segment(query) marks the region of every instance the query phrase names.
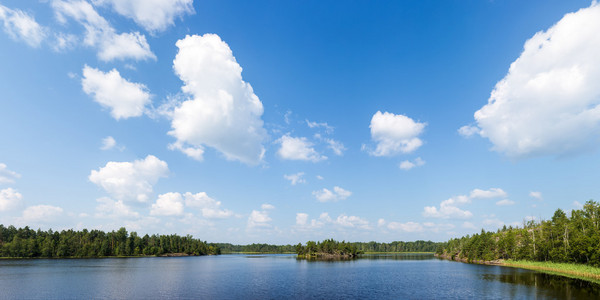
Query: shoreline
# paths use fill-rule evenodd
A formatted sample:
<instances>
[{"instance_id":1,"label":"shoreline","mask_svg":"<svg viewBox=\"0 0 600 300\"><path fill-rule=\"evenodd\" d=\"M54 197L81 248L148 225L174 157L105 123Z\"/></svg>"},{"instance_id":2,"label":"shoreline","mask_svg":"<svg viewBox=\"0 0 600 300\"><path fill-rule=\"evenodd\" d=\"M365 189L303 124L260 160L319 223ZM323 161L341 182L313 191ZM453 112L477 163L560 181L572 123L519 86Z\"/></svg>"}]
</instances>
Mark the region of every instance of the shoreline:
<instances>
[{"instance_id":1,"label":"shoreline","mask_svg":"<svg viewBox=\"0 0 600 300\"><path fill-rule=\"evenodd\" d=\"M467 258L454 258L443 255L435 254L434 256L441 259L458 262L476 264L499 266L517 268L542 272L549 274L562 276L570 278L578 279L600 284L600 268L577 264L569 263L540 262L530 261L519 261L505 260L501 259L492 261L476 260L469 261ZM586 270L574 270L572 269L588 269Z\"/></svg>"}]
</instances>

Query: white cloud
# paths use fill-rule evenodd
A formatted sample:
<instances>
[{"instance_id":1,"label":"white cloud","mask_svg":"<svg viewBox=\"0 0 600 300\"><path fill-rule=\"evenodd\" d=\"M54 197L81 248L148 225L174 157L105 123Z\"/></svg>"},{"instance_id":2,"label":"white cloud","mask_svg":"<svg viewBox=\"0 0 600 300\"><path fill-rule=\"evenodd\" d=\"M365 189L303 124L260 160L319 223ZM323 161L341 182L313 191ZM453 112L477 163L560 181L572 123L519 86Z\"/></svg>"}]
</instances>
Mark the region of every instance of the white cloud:
<instances>
[{"instance_id":1,"label":"white cloud","mask_svg":"<svg viewBox=\"0 0 600 300\"><path fill-rule=\"evenodd\" d=\"M538 32L524 44L524 49L519 58L512 63L506 76L496 84L486 105L474 113L474 117L480 130L479 134L492 142L494 150L513 158L521 158L546 155L567 155L596 148L600 141L597 137L600 130L600 57L600 36L597 31L600 26L600 4L594 0L590 7L566 15L558 22L547 30Z\"/></svg>"},{"instance_id":2,"label":"white cloud","mask_svg":"<svg viewBox=\"0 0 600 300\"><path fill-rule=\"evenodd\" d=\"M501 200L497 202L496 201L496 205L501 206L507 206L514 205L515 203L514 201L507 199L503 199L505 200Z\"/></svg>"},{"instance_id":3,"label":"white cloud","mask_svg":"<svg viewBox=\"0 0 600 300\"><path fill-rule=\"evenodd\" d=\"M93 0L94 5L109 5L118 13L133 20L148 31L152 32L159 31L163 31L168 27L174 25L174 18L181 18L185 15L195 13L193 6L193 0Z\"/></svg>"},{"instance_id":4,"label":"white cloud","mask_svg":"<svg viewBox=\"0 0 600 300\"><path fill-rule=\"evenodd\" d=\"M202 155L204 146L212 147L224 154L227 159L240 161L249 164L257 164L262 161L265 149L262 143L267 136L261 117L263 113L263 105L252 89L251 85L242 79L242 69L235 59L229 46L214 34L187 36L176 43L179 50L173 63L174 71L184 83L182 90L193 97L177 106L170 115L172 119L170 135L177 139L172 148L180 150L198 160L202 159Z\"/></svg>"},{"instance_id":5,"label":"white cloud","mask_svg":"<svg viewBox=\"0 0 600 300\"><path fill-rule=\"evenodd\" d=\"M39 47L42 42L47 36L47 29L39 25L32 16L18 9L13 10L0 4L0 21L2 21L4 30L10 37L16 40L20 40L32 47Z\"/></svg>"},{"instance_id":6,"label":"white cloud","mask_svg":"<svg viewBox=\"0 0 600 300\"><path fill-rule=\"evenodd\" d=\"M507 196L506 192L499 188L491 188L488 190L474 189L470 194L470 198L473 199L483 199L496 198L505 197Z\"/></svg>"},{"instance_id":7,"label":"white cloud","mask_svg":"<svg viewBox=\"0 0 600 300\"><path fill-rule=\"evenodd\" d=\"M456 206L446 205L445 206L443 201L439 209L434 206L428 206L424 208L423 216L427 217L440 218L446 218L463 219L470 218L474 215L470 211L462 210Z\"/></svg>"},{"instance_id":8,"label":"white cloud","mask_svg":"<svg viewBox=\"0 0 600 300\"><path fill-rule=\"evenodd\" d=\"M324 140L327 144L327 148L331 149L335 155L340 156L342 156L344 151L346 150L346 147L339 141L337 141L333 139L325 138Z\"/></svg>"},{"instance_id":9,"label":"white cloud","mask_svg":"<svg viewBox=\"0 0 600 300\"><path fill-rule=\"evenodd\" d=\"M535 191L531 191L529 194L529 196L538 200L541 201L543 200L542 193L540 192Z\"/></svg>"},{"instance_id":10,"label":"white cloud","mask_svg":"<svg viewBox=\"0 0 600 300\"><path fill-rule=\"evenodd\" d=\"M180 193L172 192L159 195L157 200L155 204L152 204L150 215L157 216L179 216L183 214L184 209L183 202L183 198Z\"/></svg>"},{"instance_id":11,"label":"white cloud","mask_svg":"<svg viewBox=\"0 0 600 300\"><path fill-rule=\"evenodd\" d=\"M299 173L291 174L287 174L283 175L284 179L289 180L291 184L291 185L295 185L299 183L306 183L306 179L302 178L304 176L304 172L297 172Z\"/></svg>"},{"instance_id":12,"label":"white cloud","mask_svg":"<svg viewBox=\"0 0 600 300\"><path fill-rule=\"evenodd\" d=\"M116 145L116 140L111 136L107 136L106 138L102 139L102 145L100 149L103 150L109 150L115 147Z\"/></svg>"},{"instance_id":13,"label":"white cloud","mask_svg":"<svg viewBox=\"0 0 600 300\"><path fill-rule=\"evenodd\" d=\"M144 160L136 160L133 162L109 162L103 167L98 170L92 170L89 176L89 180L100 187L117 200L130 201L147 202L153 190L152 186L157 182L160 177L165 177L169 174L168 164L152 155L148 155Z\"/></svg>"},{"instance_id":14,"label":"white cloud","mask_svg":"<svg viewBox=\"0 0 600 300\"><path fill-rule=\"evenodd\" d=\"M340 187L336 186L335 186L332 191L326 188L324 188L321 190L313 191L313 195L318 201L323 202L334 202L342 200L344 200L349 197L350 197L352 193Z\"/></svg>"},{"instance_id":15,"label":"white cloud","mask_svg":"<svg viewBox=\"0 0 600 300\"><path fill-rule=\"evenodd\" d=\"M66 23L68 17L73 19L82 25L85 29L84 45L98 48L98 59L105 61L111 61L117 59L133 59L137 60L156 59L156 56L152 53L144 35L137 32L117 34L115 29L109 23L109 22L97 13L90 3L83 1L70 1L54 0L51 5L55 11L58 20L62 23Z\"/></svg>"},{"instance_id":16,"label":"white cloud","mask_svg":"<svg viewBox=\"0 0 600 300\"><path fill-rule=\"evenodd\" d=\"M78 42L78 40L76 36L72 34L59 33L55 33L54 36L54 41L52 47L54 51L59 52L60 52L74 48Z\"/></svg>"},{"instance_id":17,"label":"white cloud","mask_svg":"<svg viewBox=\"0 0 600 300\"><path fill-rule=\"evenodd\" d=\"M264 227L268 227L272 226L268 223L272 220L269 216L267 211L261 211L253 210L250 215L248 219L248 228Z\"/></svg>"},{"instance_id":18,"label":"white cloud","mask_svg":"<svg viewBox=\"0 0 600 300\"><path fill-rule=\"evenodd\" d=\"M416 122L412 119L404 115L397 115L387 112L382 113L379 111L373 115L370 126L371 132L371 137L377 144L376 149L368 152L374 156L392 156L401 153L409 153L414 151L420 147L423 143L419 136L423 131L427 124Z\"/></svg>"},{"instance_id":19,"label":"white cloud","mask_svg":"<svg viewBox=\"0 0 600 300\"><path fill-rule=\"evenodd\" d=\"M22 176L21 175L13 171L9 170L6 164L2 163L0 163L0 184L14 183L16 179L20 178Z\"/></svg>"},{"instance_id":20,"label":"white cloud","mask_svg":"<svg viewBox=\"0 0 600 300\"><path fill-rule=\"evenodd\" d=\"M322 128L324 129L326 133L331 134L334 130L334 128L326 123L326 122L319 123L317 122L312 122L306 119L307 120L305 120L309 128Z\"/></svg>"},{"instance_id":21,"label":"white cloud","mask_svg":"<svg viewBox=\"0 0 600 300\"><path fill-rule=\"evenodd\" d=\"M225 209L221 209L221 202L214 199L210 197L204 192L193 194L189 192L184 194L185 200L185 205L189 207L193 207L201 209L202 215L203 217L211 219L226 218L233 216L233 212L229 210Z\"/></svg>"},{"instance_id":22,"label":"white cloud","mask_svg":"<svg viewBox=\"0 0 600 300\"><path fill-rule=\"evenodd\" d=\"M122 200L115 201L107 197L103 197L96 200L99 204L96 208L97 214L94 216L102 218L118 218L116 219L125 218L138 218L139 214L136 212L131 210L131 208L125 204Z\"/></svg>"},{"instance_id":23,"label":"white cloud","mask_svg":"<svg viewBox=\"0 0 600 300\"><path fill-rule=\"evenodd\" d=\"M325 180L323 179L325 178L320 175L316 175L316 178L319 180Z\"/></svg>"},{"instance_id":24,"label":"white cloud","mask_svg":"<svg viewBox=\"0 0 600 300\"><path fill-rule=\"evenodd\" d=\"M11 188L5 188L7 189L0 190L0 212L4 211L8 211L13 209L17 207L21 204L22 198L22 194Z\"/></svg>"},{"instance_id":25,"label":"white cloud","mask_svg":"<svg viewBox=\"0 0 600 300\"><path fill-rule=\"evenodd\" d=\"M55 220L63 213L63 209L59 207L48 205L39 205L35 206L31 206L26 208L23 212L23 220L27 222L46 222Z\"/></svg>"},{"instance_id":26,"label":"white cloud","mask_svg":"<svg viewBox=\"0 0 600 300\"><path fill-rule=\"evenodd\" d=\"M86 65L83 69L82 87L84 92L89 95L93 96L94 100L103 107L111 110L112 117L118 120L122 118L125 119L142 115L146 109L146 105L150 104L150 95L145 85L137 83L132 83L121 77L120 73L115 68L106 73Z\"/></svg>"},{"instance_id":27,"label":"white cloud","mask_svg":"<svg viewBox=\"0 0 600 300\"><path fill-rule=\"evenodd\" d=\"M288 133L276 141L282 146L277 152L280 158L290 160L300 160L316 162L327 159L327 157L320 154L313 148L313 144L304 137L291 137Z\"/></svg>"},{"instance_id":28,"label":"white cloud","mask_svg":"<svg viewBox=\"0 0 600 300\"><path fill-rule=\"evenodd\" d=\"M579 203L581 202L575 201L574 200L573 205L576 209L581 209L583 208L583 204Z\"/></svg>"},{"instance_id":29,"label":"white cloud","mask_svg":"<svg viewBox=\"0 0 600 300\"><path fill-rule=\"evenodd\" d=\"M424 228L420 223L412 222L401 223L397 222L391 222L386 226L391 230L395 230L407 232L420 232L424 230Z\"/></svg>"},{"instance_id":30,"label":"white cloud","mask_svg":"<svg viewBox=\"0 0 600 300\"><path fill-rule=\"evenodd\" d=\"M304 213L297 213L296 216L296 225L303 226L304 226L307 224L308 218L308 214Z\"/></svg>"},{"instance_id":31,"label":"white cloud","mask_svg":"<svg viewBox=\"0 0 600 300\"><path fill-rule=\"evenodd\" d=\"M421 166L425 164L425 161L423 160L419 157L418 157L413 161L405 160L400 163L399 168L403 170L409 170L415 167Z\"/></svg>"},{"instance_id":32,"label":"white cloud","mask_svg":"<svg viewBox=\"0 0 600 300\"><path fill-rule=\"evenodd\" d=\"M272 205L267 203L265 203L261 205L261 209L266 210L271 210L275 209L275 206Z\"/></svg>"},{"instance_id":33,"label":"white cloud","mask_svg":"<svg viewBox=\"0 0 600 300\"><path fill-rule=\"evenodd\" d=\"M471 191L469 196L462 195L450 198L441 202L439 208L432 206L426 206L423 212L423 216L428 217L449 219L447 218L458 219L465 219L470 218L474 215L469 211L458 208L458 206L470 203L474 199L489 199L503 197L507 196L506 192L499 188L491 188L487 190L475 189Z\"/></svg>"},{"instance_id":34,"label":"white cloud","mask_svg":"<svg viewBox=\"0 0 600 300\"><path fill-rule=\"evenodd\" d=\"M355 228L353 227L364 229L370 229L369 222L366 220L362 218L355 216L348 216L344 214L342 214L333 222L337 225L344 227L348 227Z\"/></svg>"},{"instance_id":35,"label":"white cloud","mask_svg":"<svg viewBox=\"0 0 600 300\"><path fill-rule=\"evenodd\" d=\"M382 227L385 226L386 222L383 218L379 218L377 223L378 227Z\"/></svg>"},{"instance_id":36,"label":"white cloud","mask_svg":"<svg viewBox=\"0 0 600 300\"><path fill-rule=\"evenodd\" d=\"M480 130L477 126L473 126L467 125L466 126L462 126L462 127L458 129L459 134L464 137L468 138L476 134L480 134Z\"/></svg>"}]
</instances>

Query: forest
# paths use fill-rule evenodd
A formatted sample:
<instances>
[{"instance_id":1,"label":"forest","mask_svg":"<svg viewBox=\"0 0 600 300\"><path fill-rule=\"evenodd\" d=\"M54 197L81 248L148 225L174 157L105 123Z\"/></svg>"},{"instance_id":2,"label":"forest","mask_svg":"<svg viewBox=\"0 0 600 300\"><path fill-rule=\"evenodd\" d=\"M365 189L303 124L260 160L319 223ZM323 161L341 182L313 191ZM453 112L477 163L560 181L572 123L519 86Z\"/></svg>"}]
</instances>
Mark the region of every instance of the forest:
<instances>
[{"instance_id":1,"label":"forest","mask_svg":"<svg viewBox=\"0 0 600 300\"><path fill-rule=\"evenodd\" d=\"M550 220L533 221L523 221L523 227L504 227L494 232L487 232L483 230L479 234L453 239L441 244L437 251L438 255L451 259L463 259L469 261L481 260L488 261L504 259L583 264L600 267L600 204L590 199L581 209L572 210L569 217L562 209L557 209Z\"/></svg>"},{"instance_id":2,"label":"forest","mask_svg":"<svg viewBox=\"0 0 600 300\"><path fill-rule=\"evenodd\" d=\"M69 230L57 231L47 230L49 231L33 230L28 227L18 228L0 225L0 257L27 258L39 257L50 258L77 257L77 258L90 257L133 256L156 256L174 253L189 255L200 255L221 254L219 249L189 235L184 237L176 235L145 235L141 237L135 232L128 233L125 228L121 228L117 231L105 232L98 230L90 230L84 229L80 231Z\"/></svg>"}]
</instances>

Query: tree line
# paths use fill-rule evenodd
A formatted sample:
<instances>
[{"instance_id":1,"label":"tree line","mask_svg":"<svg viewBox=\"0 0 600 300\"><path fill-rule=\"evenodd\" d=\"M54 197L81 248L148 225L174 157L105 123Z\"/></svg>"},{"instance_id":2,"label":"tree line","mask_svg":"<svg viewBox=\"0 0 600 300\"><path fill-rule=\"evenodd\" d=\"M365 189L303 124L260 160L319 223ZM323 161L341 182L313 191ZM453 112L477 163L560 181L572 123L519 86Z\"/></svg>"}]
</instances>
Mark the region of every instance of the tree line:
<instances>
[{"instance_id":1,"label":"tree line","mask_svg":"<svg viewBox=\"0 0 600 300\"><path fill-rule=\"evenodd\" d=\"M295 253L295 246L291 245L276 245L255 243L247 245L235 245L228 243L211 243L211 245L220 249L222 254L237 253L259 253L270 254L291 253Z\"/></svg>"},{"instance_id":2,"label":"tree line","mask_svg":"<svg viewBox=\"0 0 600 300\"><path fill-rule=\"evenodd\" d=\"M220 254L220 249L214 245L210 245L189 235L183 237L176 235L148 235L140 236L135 232L128 233L124 227L116 231L106 232L99 230L88 230L76 231L71 229L60 231L51 231L33 230L27 226L23 228L7 227L0 225L0 257L12 257L27 258L38 257L51 258L74 257L99 257L122 256L161 255L172 253L184 253L188 255L199 255Z\"/></svg>"},{"instance_id":3,"label":"tree line","mask_svg":"<svg viewBox=\"0 0 600 300\"><path fill-rule=\"evenodd\" d=\"M449 240L438 247L437 253L451 259L481 260L488 261L500 259L508 259L573 263L587 264L593 266L600 267L600 204L590 199L581 209L573 210L569 217L562 209L557 209L550 220L531 221L524 221L523 227L504 227L494 232L482 230L481 233Z\"/></svg>"}]
</instances>

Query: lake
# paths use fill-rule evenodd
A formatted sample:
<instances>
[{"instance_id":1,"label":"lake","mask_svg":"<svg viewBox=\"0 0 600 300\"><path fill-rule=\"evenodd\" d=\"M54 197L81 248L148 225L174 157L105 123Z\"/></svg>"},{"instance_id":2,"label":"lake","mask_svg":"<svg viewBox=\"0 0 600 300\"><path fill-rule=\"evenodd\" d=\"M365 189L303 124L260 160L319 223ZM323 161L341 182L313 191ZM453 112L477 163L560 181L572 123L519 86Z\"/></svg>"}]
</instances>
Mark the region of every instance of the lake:
<instances>
[{"instance_id":1,"label":"lake","mask_svg":"<svg viewBox=\"0 0 600 300\"><path fill-rule=\"evenodd\" d=\"M350 261L309 261L296 259L294 255L229 255L194 257L158 257L134 258L0 260L0 298L55 299L89 298L128 299L314 299L322 298L333 299L361 298L366 299L589 299L600 298L600 285L532 271L505 267L467 264L436 259L431 255L403 255L373 255Z\"/></svg>"}]
</instances>

